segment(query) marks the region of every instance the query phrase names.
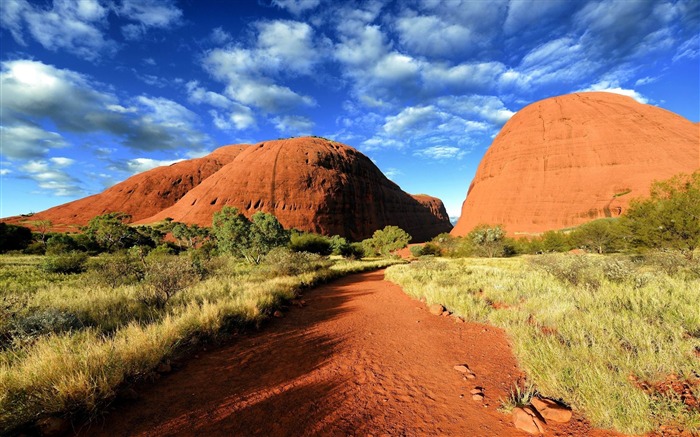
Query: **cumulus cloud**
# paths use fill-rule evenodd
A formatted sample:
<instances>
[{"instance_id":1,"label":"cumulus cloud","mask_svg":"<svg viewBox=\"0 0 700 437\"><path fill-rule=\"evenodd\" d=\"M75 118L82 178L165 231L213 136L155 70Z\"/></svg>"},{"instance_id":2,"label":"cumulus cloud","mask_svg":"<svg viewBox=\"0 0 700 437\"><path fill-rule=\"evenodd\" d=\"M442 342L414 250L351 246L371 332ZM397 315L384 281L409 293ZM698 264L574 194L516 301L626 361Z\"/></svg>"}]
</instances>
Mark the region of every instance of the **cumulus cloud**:
<instances>
[{"instance_id":1,"label":"cumulus cloud","mask_svg":"<svg viewBox=\"0 0 700 437\"><path fill-rule=\"evenodd\" d=\"M423 157L439 160L450 159L462 159L466 155L466 151L462 150L458 147L452 146L438 145L418 150L413 155Z\"/></svg>"},{"instance_id":2,"label":"cumulus cloud","mask_svg":"<svg viewBox=\"0 0 700 437\"><path fill-rule=\"evenodd\" d=\"M245 48L241 46L214 49L204 57L204 67L212 76L226 84L225 93L228 97L244 105L257 107L268 113L280 113L289 112L304 106L312 106L316 103L313 98L298 93L286 86L277 84L276 79L283 76L309 75L318 61L320 48L314 43L314 31L308 24L289 20L277 20L256 23L257 37L253 48Z\"/></svg>"},{"instance_id":3,"label":"cumulus cloud","mask_svg":"<svg viewBox=\"0 0 700 437\"><path fill-rule=\"evenodd\" d=\"M38 140L37 144L31 147L24 157L36 156L49 148L65 146L65 142L55 133L38 131L40 122L51 121L59 131L80 134L109 134L130 148L138 150L191 149L201 149L209 142L208 137L197 130L198 117L182 105L167 99L157 97L139 96L123 102L112 93L100 90L101 85L93 83L89 78L78 73L31 60L3 61L0 82L3 92L3 98L0 104L3 114L3 133L18 142L3 144L16 153L27 140Z\"/></svg>"},{"instance_id":4,"label":"cumulus cloud","mask_svg":"<svg viewBox=\"0 0 700 437\"><path fill-rule=\"evenodd\" d=\"M55 0L49 5L38 5L25 0L5 0L0 11L0 21L19 44L26 45L25 35L28 35L45 48L52 51L65 51L94 62L104 55L111 56L119 49L119 44L108 36L109 26L109 15L112 11L129 23L122 26L122 33L126 39L133 40L140 38L150 28L164 29L180 23L182 11L174 5L173 0L122 0L114 3L96 0Z\"/></svg>"},{"instance_id":5,"label":"cumulus cloud","mask_svg":"<svg viewBox=\"0 0 700 437\"><path fill-rule=\"evenodd\" d=\"M314 126L314 122L306 117L294 115L286 115L284 116L276 117L272 120L278 130L283 133L289 133L304 134L306 135L311 134Z\"/></svg>"},{"instance_id":6,"label":"cumulus cloud","mask_svg":"<svg viewBox=\"0 0 700 437\"><path fill-rule=\"evenodd\" d=\"M580 91L599 91L613 93L623 95L632 98L640 103L646 104L650 103L648 99L638 92L632 89L626 89L622 88L617 84L613 82L601 81L586 88Z\"/></svg>"},{"instance_id":7,"label":"cumulus cloud","mask_svg":"<svg viewBox=\"0 0 700 437\"><path fill-rule=\"evenodd\" d=\"M317 7L321 2L321 0L273 0L272 3L276 6L289 11L294 15L298 15L306 11L311 10Z\"/></svg>"},{"instance_id":8,"label":"cumulus cloud","mask_svg":"<svg viewBox=\"0 0 700 437\"><path fill-rule=\"evenodd\" d=\"M35 181L40 188L56 196L73 196L83 194L83 190L80 186L80 182L66 171L66 168L71 166L75 162L73 159L62 157L56 157L46 160L32 160L19 167L24 173L25 177Z\"/></svg>"},{"instance_id":9,"label":"cumulus cloud","mask_svg":"<svg viewBox=\"0 0 700 437\"><path fill-rule=\"evenodd\" d=\"M96 60L103 54L113 54L117 48L117 43L104 37L104 29L108 26L107 17L109 10L95 0L55 0L52 6L46 8L30 3L25 0L6 0L0 10L0 19L4 27L8 28L16 41L21 44L25 44L24 35L28 34L46 49L53 51L65 50L88 60Z\"/></svg>"},{"instance_id":10,"label":"cumulus cloud","mask_svg":"<svg viewBox=\"0 0 700 437\"><path fill-rule=\"evenodd\" d=\"M38 126L27 124L26 125L6 126L0 126L0 143L2 143L2 155L8 158L23 159L40 158L46 155L51 149L58 148L62 148L68 145L61 135L55 132L48 131Z\"/></svg>"},{"instance_id":11,"label":"cumulus cloud","mask_svg":"<svg viewBox=\"0 0 700 437\"><path fill-rule=\"evenodd\" d=\"M449 96L441 97L436 100L436 104L442 109L463 117L472 117L476 116L497 126L501 126L513 116L514 112L506 108L501 99L495 96L471 95L461 95L459 96Z\"/></svg>"}]
</instances>

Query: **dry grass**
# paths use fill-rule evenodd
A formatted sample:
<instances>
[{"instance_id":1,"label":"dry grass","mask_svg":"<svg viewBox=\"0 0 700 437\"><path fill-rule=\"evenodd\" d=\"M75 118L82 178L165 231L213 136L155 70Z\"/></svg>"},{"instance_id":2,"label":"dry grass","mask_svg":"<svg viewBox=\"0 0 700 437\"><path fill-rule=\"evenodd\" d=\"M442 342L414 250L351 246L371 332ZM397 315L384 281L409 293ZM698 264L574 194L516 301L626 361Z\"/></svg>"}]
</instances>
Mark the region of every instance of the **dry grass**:
<instances>
[{"instance_id":1,"label":"dry grass","mask_svg":"<svg viewBox=\"0 0 700 437\"><path fill-rule=\"evenodd\" d=\"M395 264L397 260L354 261L336 260L332 266L294 276L269 277L266 271L231 260L223 260L216 274L193 285L173 296L162 310L145 305L140 299L140 285L109 286L96 283L90 274L59 276L41 272L36 267L40 260L35 257L0 257L4 266L0 279L10 286L3 291L5 319L12 322L0 329L14 330L14 336L0 336L3 343L0 349L0 433L48 415L77 413L90 414L102 408L113 398L118 387L125 381L139 379L153 370L161 361L179 351L194 338L211 338L246 325L259 323L284 301L293 298L300 289L350 273L380 268ZM58 329L55 314L70 315L69 320L79 320L80 328L70 330ZM41 320L44 331L28 331L18 336L16 327L26 325L28 320Z\"/></svg>"},{"instance_id":2,"label":"dry grass","mask_svg":"<svg viewBox=\"0 0 700 437\"><path fill-rule=\"evenodd\" d=\"M591 420L594 425L627 433L645 433L664 425L679 425L685 429L700 432L700 410L687 405L676 393L644 390L632 380L655 382L665 381L671 374L694 384L695 398L699 396L698 373L700 342L700 279L693 268L682 269L670 276L655 264L646 264L629 260L590 256L555 255L544 258L433 260L388 268L387 278L401 286L410 296L445 305L449 310L470 320L489 323L504 328L509 334L516 357L539 392L546 396L563 400Z\"/></svg>"}]
</instances>

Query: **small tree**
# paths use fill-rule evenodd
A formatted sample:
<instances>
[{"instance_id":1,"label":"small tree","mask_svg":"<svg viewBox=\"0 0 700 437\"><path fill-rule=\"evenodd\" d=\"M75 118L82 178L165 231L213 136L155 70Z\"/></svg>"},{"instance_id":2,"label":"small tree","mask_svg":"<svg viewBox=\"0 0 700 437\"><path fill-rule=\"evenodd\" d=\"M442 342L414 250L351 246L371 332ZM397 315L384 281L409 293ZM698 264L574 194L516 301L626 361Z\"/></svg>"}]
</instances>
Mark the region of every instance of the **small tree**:
<instances>
[{"instance_id":1,"label":"small tree","mask_svg":"<svg viewBox=\"0 0 700 437\"><path fill-rule=\"evenodd\" d=\"M40 240L46 249L47 235L51 228L53 224L50 220L40 220L32 222L39 236Z\"/></svg>"},{"instance_id":2,"label":"small tree","mask_svg":"<svg viewBox=\"0 0 700 437\"><path fill-rule=\"evenodd\" d=\"M184 245L189 249L199 247L209 236L209 232L207 228L200 227L196 224L189 225L182 223L175 223L172 229L172 235L177 241L180 248Z\"/></svg>"},{"instance_id":3,"label":"small tree","mask_svg":"<svg viewBox=\"0 0 700 437\"><path fill-rule=\"evenodd\" d=\"M363 241L363 245L376 253L383 255L387 255L392 251L404 248L410 241L412 237L402 229L396 226L392 226L390 225L374 232L372 238Z\"/></svg>"},{"instance_id":4,"label":"small tree","mask_svg":"<svg viewBox=\"0 0 700 437\"><path fill-rule=\"evenodd\" d=\"M600 219L582 225L572 232L571 239L579 246L594 251L599 254L609 253L618 250L621 246L623 236L617 219Z\"/></svg>"},{"instance_id":5,"label":"small tree","mask_svg":"<svg viewBox=\"0 0 700 437\"><path fill-rule=\"evenodd\" d=\"M237 208L227 206L220 211L214 214L212 232L216 239L220 251L244 258L251 263L258 264L273 247L286 246L289 242L289 234L281 225L274 215L261 212L254 213L251 223Z\"/></svg>"},{"instance_id":6,"label":"small tree","mask_svg":"<svg viewBox=\"0 0 700 437\"><path fill-rule=\"evenodd\" d=\"M506 235L505 231L499 226L491 227L488 225L479 225L468 234L468 238L473 244L477 256L495 257L504 255Z\"/></svg>"},{"instance_id":7,"label":"small tree","mask_svg":"<svg viewBox=\"0 0 700 437\"><path fill-rule=\"evenodd\" d=\"M691 175L679 174L668 180L654 183L651 188L651 195L649 199L633 201L623 219L629 228L635 245L652 248L680 250L690 258L695 249L700 245L700 170Z\"/></svg>"},{"instance_id":8,"label":"small tree","mask_svg":"<svg viewBox=\"0 0 700 437\"><path fill-rule=\"evenodd\" d=\"M132 216L119 212L114 212L94 217L90 221L85 229L85 233L102 248L107 251L111 251L121 249L127 247L134 236L135 231L129 227L126 223Z\"/></svg>"}]
</instances>

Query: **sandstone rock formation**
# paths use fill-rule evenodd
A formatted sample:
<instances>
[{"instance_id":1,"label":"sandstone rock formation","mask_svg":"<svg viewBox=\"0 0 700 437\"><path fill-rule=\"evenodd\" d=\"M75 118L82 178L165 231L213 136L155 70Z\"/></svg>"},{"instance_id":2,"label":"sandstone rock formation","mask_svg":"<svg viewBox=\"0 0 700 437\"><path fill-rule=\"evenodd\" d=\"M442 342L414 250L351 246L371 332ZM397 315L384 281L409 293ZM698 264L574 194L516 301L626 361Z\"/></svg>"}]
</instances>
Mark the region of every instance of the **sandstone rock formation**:
<instances>
[{"instance_id":1,"label":"sandstone rock formation","mask_svg":"<svg viewBox=\"0 0 700 437\"><path fill-rule=\"evenodd\" d=\"M55 230L75 230L97 215L118 211L130 214L134 223L146 224L169 218L185 223L211 226L213 214L226 205L237 207L249 217L258 210L274 214L285 227L329 235L337 234L355 240L370 237L374 231L388 225L399 226L413 236L413 242L426 241L439 233L451 231L452 225L441 200L425 195L410 196L385 177L369 158L349 146L319 138L307 137L264 142L254 145L235 145L222 147L205 157L181 162L165 167L160 167L134 176L96 195L55 207L28 217L13 217L3 221L29 226L37 220L52 220Z\"/></svg>"},{"instance_id":2,"label":"sandstone rock formation","mask_svg":"<svg viewBox=\"0 0 700 437\"><path fill-rule=\"evenodd\" d=\"M31 227L32 223L41 220L50 220L53 224L53 229L57 231L76 230L78 226L86 225L92 217L111 212L123 212L131 215L134 221L148 217L174 204L190 190L223 167L249 146L247 145L230 145L221 147L205 157L180 162L167 166L158 167L135 175L109 188L101 193L54 207L28 217L14 217L3 221Z\"/></svg>"},{"instance_id":3,"label":"sandstone rock formation","mask_svg":"<svg viewBox=\"0 0 700 437\"><path fill-rule=\"evenodd\" d=\"M236 207L249 217L258 210L274 214L285 227L329 235L337 234L354 240L366 239L376 230L388 225L399 226L413 236L413 241L424 241L442 232L447 232L452 228L441 200L422 195L414 197L404 192L395 184L386 178L370 159L351 147L321 138L306 137L263 142L249 147L228 164L185 195L174 205L150 217L140 220L140 224L154 222L170 217L176 221L207 226L211 225L212 215L226 205Z\"/></svg>"},{"instance_id":4,"label":"sandstone rock formation","mask_svg":"<svg viewBox=\"0 0 700 437\"><path fill-rule=\"evenodd\" d=\"M462 208L462 214L451 234L464 235L481 223L504 226L509 235L529 234L575 226L597 218L618 216L626 210L631 199L647 195L652 181L666 179L680 172L690 173L700 168L700 130L697 124L664 109L639 103L629 97L603 92L588 92L549 98L527 106L513 116L504 126L481 161Z\"/></svg>"}]
</instances>

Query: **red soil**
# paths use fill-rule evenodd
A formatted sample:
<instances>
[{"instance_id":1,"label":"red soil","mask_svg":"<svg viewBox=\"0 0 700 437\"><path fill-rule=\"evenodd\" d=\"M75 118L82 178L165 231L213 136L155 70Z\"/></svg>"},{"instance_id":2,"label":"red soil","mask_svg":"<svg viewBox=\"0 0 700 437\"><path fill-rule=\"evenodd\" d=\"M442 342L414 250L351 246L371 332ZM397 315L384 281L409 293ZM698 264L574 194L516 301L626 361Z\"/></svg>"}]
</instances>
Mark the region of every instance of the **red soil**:
<instances>
[{"instance_id":1,"label":"red soil","mask_svg":"<svg viewBox=\"0 0 700 437\"><path fill-rule=\"evenodd\" d=\"M700 168L700 133L698 125L678 115L654 106L639 103L629 97L603 92L590 92L553 97L532 104L522 109L506 123L481 161L463 204L461 217L453 230L452 235L465 235L479 224L503 225L510 235L536 233L575 226L597 218L618 216L626 211L631 199L648 196L652 181L666 179L678 173L691 173Z\"/></svg>"},{"instance_id":2,"label":"red soil","mask_svg":"<svg viewBox=\"0 0 700 437\"><path fill-rule=\"evenodd\" d=\"M527 436L512 426L511 417L497 411L499 400L522 374L511 352L504 332L488 325L461 323L451 317L432 316L424 305L407 297L397 286L383 280L383 271L350 276L307 292L304 297L307 304L304 308L293 308L283 319L275 319L262 331L241 336L226 346L204 353L148 387L141 387L141 399L117 409L103 421L80 429L79 435L91 436L236 435L293 436L312 435L418 435ZM577 415L568 425L547 425L547 435L605 436L615 434L593 430ZM467 364L476 375L476 379L466 379L452 367L458 364ZM472 401L470 389L483 387L484 401Z\"/></svg>"}]
</instances>

